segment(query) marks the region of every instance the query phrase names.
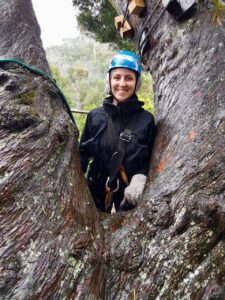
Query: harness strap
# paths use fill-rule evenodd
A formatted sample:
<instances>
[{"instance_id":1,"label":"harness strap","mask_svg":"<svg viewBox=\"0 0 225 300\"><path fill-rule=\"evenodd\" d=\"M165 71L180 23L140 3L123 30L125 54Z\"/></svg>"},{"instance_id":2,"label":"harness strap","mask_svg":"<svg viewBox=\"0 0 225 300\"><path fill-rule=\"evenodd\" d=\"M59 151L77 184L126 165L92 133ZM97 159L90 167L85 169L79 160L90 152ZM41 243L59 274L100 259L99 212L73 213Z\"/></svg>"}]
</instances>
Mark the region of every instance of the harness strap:
<instances>
[{"instance_id":1,"label":"harness strap","mask_svg":"<svg viewBox=\"0 0 225 300\"><path fill-rule=\"evenodd\" d=\"M129 183L129 181L127 175L123 166L122 165L119 171L121 176L121 178L125 185L128 185Z\"/></svg>"},{"instance_id":2,"label":"harness strap","mask_svg":"<svg viewBox=\"0 0 225 300\"><path fill-rule=\"evenodd\" d=\"M123 158L124 160L125 151L127 144L131 141L132 137L132 132L131 128L134 122L133 122L132 118L129 123L124 130L120 133L119 138L118 135L115 129L113 122L110 116L108 116L107 121L107 123L109 131L109 136L110 142L114 145L116 145L113 151L114 151L111 158L109 168L109 175L107 183L108 187L112 190L115 179L117 176L122 166ZM122 173L126 173L123 167L124 172ZM121 177L125 179L125 176Z\"/></svg>"},{"instance_id":3,"label":"harness strap","mask_svg":"<svg viewBox=\"0 0 225 300\"><path fill-rule=\"evenodd\" d=\"M123 131L118 135L115 128L111 117L107 114L107 124L109 132L109 139L111 145L117 145L112 149L113 153L110 161L109 170L109 175L107 179L106 188L105 207L107 212L111 209L112 201L112 196L119 188L119 180L117 177L119 172L121 178L125 185L129 184L128 178L126 174L125 170L122 164L125 153L125 149L127 145L132 139L132 130L130 129L133 125L132 118L128 123ZM117 179L115 183L116 177Z\"/></svg>"}]
</instances>

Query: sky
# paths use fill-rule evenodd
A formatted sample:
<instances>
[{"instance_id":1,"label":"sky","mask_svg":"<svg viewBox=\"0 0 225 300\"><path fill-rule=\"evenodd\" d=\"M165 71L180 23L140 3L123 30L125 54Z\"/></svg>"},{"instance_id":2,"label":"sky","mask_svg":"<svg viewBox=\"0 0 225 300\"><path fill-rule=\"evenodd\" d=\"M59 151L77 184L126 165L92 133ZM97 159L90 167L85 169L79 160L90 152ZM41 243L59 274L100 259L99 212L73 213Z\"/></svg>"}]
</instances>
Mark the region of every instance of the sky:
<instances>
[{"instance_id":1,"label":"sky","mask_svg":"<svg viewBox=\"0 0 225 300\"><path fill-rule=\"evenodd\" d=\"M77 36L78 32L75 15L75 9L72 4L72 0L32 0L33 5L39 24L41 28L41 36L43 44L45 48L52 45L57 45L61 43L62 39L67 38L73 38Z\"/></svg>"}]
</instances>

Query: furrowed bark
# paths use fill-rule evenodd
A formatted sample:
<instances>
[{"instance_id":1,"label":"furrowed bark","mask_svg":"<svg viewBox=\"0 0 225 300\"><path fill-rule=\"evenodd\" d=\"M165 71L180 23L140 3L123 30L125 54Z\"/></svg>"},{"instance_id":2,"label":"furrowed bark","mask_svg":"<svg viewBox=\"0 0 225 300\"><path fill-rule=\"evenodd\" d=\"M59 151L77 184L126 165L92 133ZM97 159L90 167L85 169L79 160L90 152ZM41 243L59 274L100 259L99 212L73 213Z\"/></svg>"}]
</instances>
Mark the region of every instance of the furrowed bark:
<instances>
[{"instance_id":1,"label":"furrowed bark","mask_svg":"<svg viewBox=\"0 0 225 300\"><path fill-rule=\"evenodd\" d=\"M56 87L47 79L13 63L0 63L0 70L0 230L1 235L0 246L0 299L82 299L83 295L89 295L97 299L102 287L100 281L104 282L104 271L101 265L101 253L104 245L100 241L101 232L97 226L99 221L80 167L77 140L78 132L76 127L70 119ZM40 69L46 73L50 73L48 65L40 38L40 30L32 8L31 1L23 0L14 0L6 1L0 0L0 8L2 13L0 30L1 34L0 59L13 58Z\"/></svg>"},{"instance_id":2,"label":"furrowed bark","mask_svg":"<svg viewBox=\"0 0 225 300\"><path fill-rule=\"evenodd\" d=\"M143 60L150 69L154 79L156 116L158 128L148 181L141 203L136 209L125 214L120 213L110 216L98 215L92 202L80 167L76 127L70 119L58 91L50 81L15 64L0 64L0 234L0 297L4 299L119 299L224 299L224 242L223 238L225 226L224 215L224 119L224 30L212 23L212 15L201 2L195 14L189 21L181 23L174 21L167 13L160 21L154 33L155 48L149 49ZM4 12L0 27L2 39L0 50L0 58L16 58L50 73L39 36L40 32L30 1L18 0L0 1L0 9ZM136 17L131 19L136 34L150 13L154 3L146 1L147 9L140 20ZM119 10L126 6L126 1L114 1Z\"/></svg>"},{"instance_id":3,"label":"furrowed bark","mask_svg":"<svg viewBox=\"0 0 225 300\"><path fill-rule=\"evenodd\" d=\"M121 259L111 268L117 268L110 279L109 287L116 299L131 299L133 290L137 292L137 299L221 299L225 298L224 275L224 231L225 227L224 216L225 212L224 197L225 178L224 171L225 156L224 151L224 116L225 106L224 99L225 89L223 84L225 73L224 27L217 26L212 21L212 15L207 9L205 4L201 2L198 6L194 16L186 22L178 22L166 13L154 31L152 39L156 42L155 46L147 51L144 58L144 62L149 68L153 76L154 82L156 116L158 127L151 168L148 183L141 204L131 217L134 221L130 221L122 230L113 234L114 254ZM147 11L139 24L143 24L154 6L153 2L147 1ZM136 34L140 30L136 19L131 17ZM122 2L114 1L120 8ZM128 258L132 258L133 266ZM115 288L116 284L120 284L119 288ZM157 17L158 11L152 22ZM125 237L121 232L126 232Z\"/></svg>"}]
</instances>

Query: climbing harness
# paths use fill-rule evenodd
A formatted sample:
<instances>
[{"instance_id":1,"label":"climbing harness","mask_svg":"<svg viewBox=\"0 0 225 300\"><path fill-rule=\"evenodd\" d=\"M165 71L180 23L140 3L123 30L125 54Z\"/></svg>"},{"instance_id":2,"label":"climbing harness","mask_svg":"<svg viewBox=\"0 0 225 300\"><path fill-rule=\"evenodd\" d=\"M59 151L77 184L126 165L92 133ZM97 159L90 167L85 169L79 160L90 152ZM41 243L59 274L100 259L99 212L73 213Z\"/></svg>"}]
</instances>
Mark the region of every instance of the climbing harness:
<instances>
[{"instance_id":1,"label":"climbing harness","mask_svg":"<svg viewBox=\"0 0 225 300\"><path fill-rule=\"evenodd\" d=\"M106 182L105 191L106 189L105 206L107 212L110 209L112 204L112 197L114 193L118 191L119 187L119 181L118 174L123 182L126 186L129 184L129 181L123 165L123 161L125 154L125 150L132 138L132 129L135 125L134 120L131 119L126 126L126 128L120 133L119 138L116 132L113 122L110 116L108 114L107 118L107 122L109 133L110 138L112 143L116 145L115 150L111 158L109 166L109 175Z\"/></svg>"},{"instance_id":2,"label":"climbing harness","mask_svg":"<svg viewBox=\"0 0 225 300\"><path fill-rule=\"evenodd\" d=\"M56 82L52 77L45 73L41 70L34 67L28 65L23 62L13 58L8 58L10 59L0 59L0 64L16 63L17 64L24 68L25 68L31 72L39 75L50 81L56 88L57 89L60 96L62 97L66 110L70 117L73 123L75 124L75 121L72 112L68 103L65 96L56 83Z\"/></svg>"},{"instance_id":3,"label":"climbing harness","mask_svg":"<svg viewBox=\"0 0 225 300\"><path fill-rule=\"evenodd\" d=\"M116 187L114 189L110 188L108 184L109 184L109 179L110 179L108 176L105 187L106 192L105 201L105 207L106 211L109 211L110 208L111 210L112 198L113 193L117 192L119 189L119 179L117 179L116 183Z\"/></svg>"}]
</instances>

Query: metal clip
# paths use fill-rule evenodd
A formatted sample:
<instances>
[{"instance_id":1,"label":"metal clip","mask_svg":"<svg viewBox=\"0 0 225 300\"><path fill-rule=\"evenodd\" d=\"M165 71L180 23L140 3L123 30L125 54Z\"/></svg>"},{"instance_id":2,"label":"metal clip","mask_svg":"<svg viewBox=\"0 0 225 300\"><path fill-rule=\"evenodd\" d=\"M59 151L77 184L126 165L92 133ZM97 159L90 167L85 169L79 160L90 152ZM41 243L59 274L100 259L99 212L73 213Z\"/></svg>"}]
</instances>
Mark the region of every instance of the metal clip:
<instances>
[{"instance_id":1,"label":"metal clip","mask_svg":"<svg viewBox=\"0 0 225 300\"><path fill-rule=\"evenodd\" d=\"M117 191L118 191L119 187L119 179L117 179L116 184L117 184L115 189L114 190L110 190L110 187L108 185L110 178L111 177L108 177L106 183L106 189L109 189L111 193L113 193Z\"/></svg>"},{"instance_id":2,"label":"metal clip","mask_svg":"<svg viewBox=\"0 0 225 300\"><path fill-rule=\"evenodd\" d=\"M125 129L124 131L120 133L120 139L126 142L130 142L132 137L132 131L131 130Z\"/></svg>"}]
</instances>

